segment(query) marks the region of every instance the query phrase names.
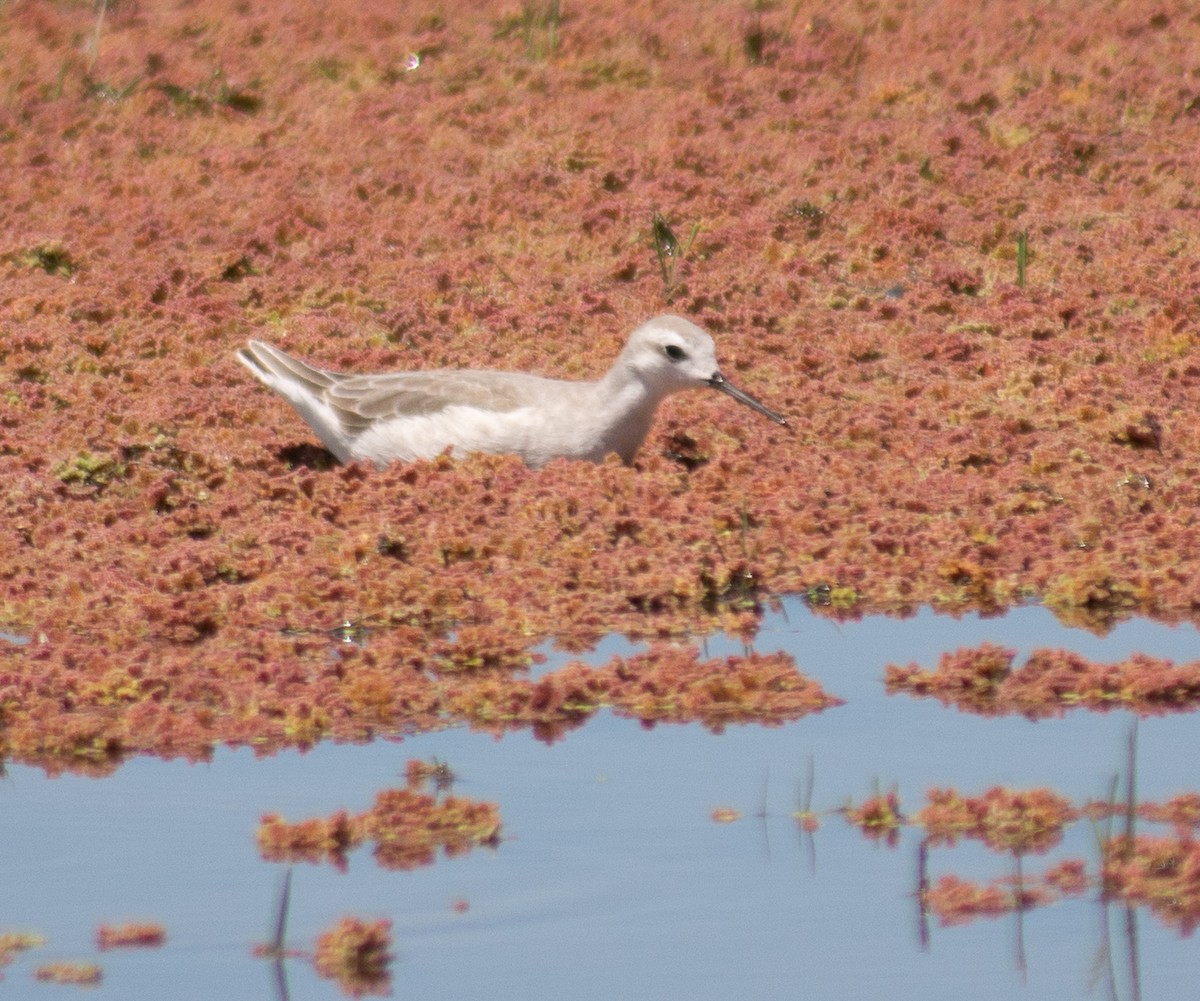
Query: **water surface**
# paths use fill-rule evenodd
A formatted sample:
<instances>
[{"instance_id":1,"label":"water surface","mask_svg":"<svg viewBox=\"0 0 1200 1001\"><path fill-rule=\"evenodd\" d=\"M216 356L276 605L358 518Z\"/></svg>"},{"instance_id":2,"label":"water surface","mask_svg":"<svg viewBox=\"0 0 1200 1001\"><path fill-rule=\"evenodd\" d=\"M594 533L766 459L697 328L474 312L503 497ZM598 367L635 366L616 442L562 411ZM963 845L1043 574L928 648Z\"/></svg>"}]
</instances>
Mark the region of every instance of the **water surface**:
<instances>
[{"instance_id":1,"label":"water surface","mask_svg":"<svg viewBox=\"0 0 1200 1001\"><path fill-rule=\"evenodd\" d=\"M325 745L257 760L249 750L218 750L209 765L133 759L108 778L46 777L36 769L10 765L0 788L0 896L5 902L0 930L35 930L49 940L5 969L0 996L23 997L64 990L34 983L32 968L53 959L99 961L105 976L93 998L258 999L278 995L272 966L249 955L252 944L268 937L283 866L260 860L253 837L261 813L277 812L292 820L367 809L380 789L401 786L406 759L438 757L458 773L457 794L497 803L505 826L503 844L411 872L383 871L365 848L351 855L346 874L328 865L298 865L294 877L288 942L303 949L343 915L390 919L395 939L393 995L429 998L793 998L1034 998L1135 997L1134 977L1144 999L1189 997L1200 977L1196 944L1148 913L1099 904L1096 893L1024 914L947 928L921 918L915 895L919 833L907 828L894 848L872 842L833 811L894 785L906 810L920 809L927 788L953 786L970 796L994 785L1050 788L1076 802L1108 796L1112 778L1125 768L1132 716L1076 711L1054 720L982 719L924 700L884 694L883 667L888 662L934 665L940 653L986 641L1017 647L1019 661L1036 646L1064 646L1096 660L1116 660L1138 651L1183 662L1200 658L1196 630L1129 621L1104 637L1059 626L1044 608L1024 608L1002 618L919 616L835 624L790 601L767 620L753 647L762 654L782 648L845 705L779 728L735 725L718 736L696 725L652 727L602 714L548 747L524 731L498 739L460 729L372 745ZM1137 794L1152 801L1199 788L1190 753L1200 735L1194 713L1143 719L1137 730ZM970 842L931 852L929 874L985 880L1013 873L1015 862ZM168 942L162 949L97 953L97 925L147 919L166 925ZM1022 860L1027 874L1074 856L1096 869L1095 833L1081 821L1049 855ZM287 993L294 1001L339 997L339 989L296 958L286 964ZM821 827L809 840L792 817L805 790L810 760ZM711 638L709 655L742 652L741 642ZM723 806L741 811L742 820L720 825L709 816ZM598 659L624 646L613 640Z\"/></svg>"}]
</instances>

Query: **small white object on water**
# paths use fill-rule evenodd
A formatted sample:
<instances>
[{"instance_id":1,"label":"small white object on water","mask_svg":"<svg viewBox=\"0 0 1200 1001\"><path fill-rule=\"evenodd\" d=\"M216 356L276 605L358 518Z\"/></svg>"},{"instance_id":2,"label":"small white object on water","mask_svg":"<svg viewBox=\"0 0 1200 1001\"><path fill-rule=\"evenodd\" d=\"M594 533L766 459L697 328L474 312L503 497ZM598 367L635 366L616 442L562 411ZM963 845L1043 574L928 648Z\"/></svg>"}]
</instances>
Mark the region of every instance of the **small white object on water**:
<instances>
[{"instance_id":1,"label":"small white object on water","mask_svg":"<svg viewBox=\"0 0 1200 1001\"><path fill-rule=\"evenodd\" d=\"M288 401L341 463L368 459L378 465L434 457L449 448L456 457L474 452L518 455L533 468L559 457L599 462L612 452L630 464L648 433L658 404L671 393L702 387L718 389L784 427L786 420L725 380L718 368L711 336L679 316L663 315L649 320L634 330L611 369L596 382L556 380L519 372L446 370L367 374L340 374L312 367L263 342L252 341L236 355L258 380Z\"/></svg>"}]
</instances>

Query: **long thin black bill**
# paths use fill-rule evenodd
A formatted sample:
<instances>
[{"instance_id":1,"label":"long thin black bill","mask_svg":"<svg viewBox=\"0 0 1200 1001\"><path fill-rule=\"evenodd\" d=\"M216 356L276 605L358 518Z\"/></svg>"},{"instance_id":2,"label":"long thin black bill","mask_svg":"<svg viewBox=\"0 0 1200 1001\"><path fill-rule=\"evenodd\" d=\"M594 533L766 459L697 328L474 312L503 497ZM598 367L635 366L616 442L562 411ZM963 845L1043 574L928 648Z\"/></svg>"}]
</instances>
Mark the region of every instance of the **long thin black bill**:
<instances>
[{"instance_id":1,"label":"long thin black bill","mask_svg":"<svg viewBox=\"0 0 1200 1001\"><path fill-rule=\"evenodd\" d=\"M730 384L720 373L715 373L709 381L709 385L718 390L728 395L778 424L782 426L788 426L788 422L784 417L768 408L746 393Z\"/></svg>"}]
</instances>

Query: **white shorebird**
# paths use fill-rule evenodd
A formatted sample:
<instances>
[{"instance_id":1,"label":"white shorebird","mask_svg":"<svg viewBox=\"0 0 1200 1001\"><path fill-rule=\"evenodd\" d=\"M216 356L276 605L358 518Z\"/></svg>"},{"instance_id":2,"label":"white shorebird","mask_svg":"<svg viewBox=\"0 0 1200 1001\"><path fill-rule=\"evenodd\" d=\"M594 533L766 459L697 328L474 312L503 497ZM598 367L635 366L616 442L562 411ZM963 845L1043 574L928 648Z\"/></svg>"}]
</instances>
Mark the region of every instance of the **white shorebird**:
<instances>
[{"instance_id":1,"label":"white shorebird","mask_svg":"<svg viewBox=\"0 0 1200 1001\"><path fill-rule=\"evenodd\" d=\"M725 380L718 369L712 338L697 326L677 316L664 315L649 320L634 330L611 369L597 382L556 380L519 372L456 370L415 371L378 374L340 374L312 367L263 342L252 341L236 355L258 380L288 401L341 463L368 459L381 467L392 461L434 457L450 447L454 456L475 452L519 455L532 468L559 457L599 462L611 452L630 464L648 432L658 403L671 393L704 386L720 390L784 427L786 420Z\"/></svg>"}]
</instances>

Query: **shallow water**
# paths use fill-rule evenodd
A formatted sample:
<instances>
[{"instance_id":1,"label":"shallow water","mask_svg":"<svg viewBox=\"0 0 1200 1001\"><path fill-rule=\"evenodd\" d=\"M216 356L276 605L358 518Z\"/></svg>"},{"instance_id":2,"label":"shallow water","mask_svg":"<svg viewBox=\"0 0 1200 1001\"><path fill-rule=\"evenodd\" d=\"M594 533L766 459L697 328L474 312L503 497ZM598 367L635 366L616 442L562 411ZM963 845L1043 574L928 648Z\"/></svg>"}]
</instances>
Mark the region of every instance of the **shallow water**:
<instances>
[{"instance_id":1,"label":"shallow water","mask_svg":"<svg viewBox=\"0 0 1200 1001\"><path fill-rule=\"evenodd\" d=\"M1106 662L1138 651L1183 662L1200 658L1197 630L1130 621L1103 638L1063 628L1042 608L1024 608L1002 618L919 616L838 624L812 615L800 602L786 602L783 614L770 614L754 646L760 654L787 648L803 670L848 704L779 728L736 726L717 736L696 725L650 728L603 714L550 747L521 732L500 739L458 730L363 746L325 745L256 761L248 750L218 750L211 765L134 759L109 778L45 777L38 770L10 765L0 788L0 931L37 930L49 940L4 969L0 997L41 996L56 989L34 984L33 967L58 958L101 962L105 980L89 997L205 999L278 997L273 967L249 954L270 933L283 866L260 861L253 838L260 814L275 811L292 820L367 809L379 789L402 786L406 759L439 757L459 775L455 793L499 804L505 841L413 872L382 871L366 848L352 855L345 874L328 865L295 867L288 939L303 949L342 915L391 919L396 949L392 985L395 996L589 999L682 997L971 998L1189 997L1200 975L1196 944L1145 911L1101 906L1095 893L1015 916L947 928L921 919L915 898L919 833L907 827L894 848L872 842L831 810L895 785L903 808L915 813L929 787L955 786L969 796L998 783L1016 788L1048 787L1076 802L1108 796L1112 777L1124 769L1132 716L1077 711L1055 720L983 719L882 690L887 662L934 665L940 653L987 640L1015 647L1062 646ZM1199 734L1195 713L1144 719L1137 729L1137 790L1144 801L1200 789L1191 754ZM929 874L985 880L1013 873L1014 860L962 842L930 853ZM169 936L161 949L97 952L95 928L128 920L159 921ZM1082 858L1096 871L1096 837L1079 821L1049 854L1024 858L1024 871L1036 875L1064 857ZM318 979L305 959L284 964L292 1001L339 997L337 985ZM800 835L793 817L811 760L821 826L812 839ZM742 652L742 644L721 638L708 641L708 655ZM741 821L719 825L710 816L720 806L741 811Z\"/></svg>"}]
</instances>

